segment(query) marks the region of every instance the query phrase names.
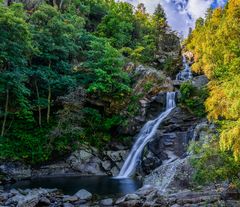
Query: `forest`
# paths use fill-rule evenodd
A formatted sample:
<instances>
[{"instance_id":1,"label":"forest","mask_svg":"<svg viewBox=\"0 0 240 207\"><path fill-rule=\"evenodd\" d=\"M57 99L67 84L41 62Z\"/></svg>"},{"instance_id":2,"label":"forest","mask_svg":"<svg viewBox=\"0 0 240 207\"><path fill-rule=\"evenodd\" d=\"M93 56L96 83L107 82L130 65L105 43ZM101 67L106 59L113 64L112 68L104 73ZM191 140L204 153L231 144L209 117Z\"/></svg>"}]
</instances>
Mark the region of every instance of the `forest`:
<instances>
[{"instance_id":1,"label":"forest","mask_svg":"<svg viewBox=\"0 0 240 207\"><path fill-rule=\"evenodd\" d=\"M240 165L239 161L240 155L240 98L239 72L240 66L240 41L239 37L240 33L240 2L237 0L230 0L224 8L218 8L214 10L209 10L205 19L201 18L196 21L196 28L190 35L186 41L186 49L194 52L194 62L192 66L192 70L197 73L202 73L206 75L210 81L208 85L209 95L205 103L208 119L216 124L218 129L216 136L210 143L201 148L196 147L196 152L205 154L195 164L199 170L196 176L202 182L214 181L227 179L231 181L239 187L239 175ZM211 171L208 170L210 165Z\"/></svg>"},{"instance_id":2,"label":"forest","mask_svg":"<svg viewBox=\"0 0 240 207\"><path fill-rule=\"evenodd\" d=\"M136 12L130 4L121 2L117 3L112 0L82 0L78 1L50 2L43 3L32 1L28 3L10 3L8 7L0 3L0 116L1 120L0 157L16 160L24 160L31 163L37 163L44 162L56 156L71 152L81 143L87 143L99 147L114 139L118 141L128 139L124 137L119 137L117 133L113 134L117 126L125 124L126 117L134 116L137 101L142 94L132 94L132 81L130 76L124 69L125 64L130 61L137 63L154 64L159 35L167 31L166 17L160 4L153 15L149 15L145 10L144 5L140 4ZM160 71L168 68L162 64L156 63Z\"/></svg>"}]
</instances>

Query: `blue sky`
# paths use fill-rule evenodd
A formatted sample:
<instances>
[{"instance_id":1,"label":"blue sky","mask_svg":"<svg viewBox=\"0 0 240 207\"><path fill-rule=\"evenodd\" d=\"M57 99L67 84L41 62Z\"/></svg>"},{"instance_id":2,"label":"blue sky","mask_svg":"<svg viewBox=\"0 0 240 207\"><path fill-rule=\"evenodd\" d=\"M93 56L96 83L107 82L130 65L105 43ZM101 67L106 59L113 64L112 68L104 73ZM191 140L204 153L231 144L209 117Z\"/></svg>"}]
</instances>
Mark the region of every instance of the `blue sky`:
<instances>
[{"instance_id":1,"label":"blue sky","mask_svg":"<svg viewBox=\"0 0 240 207\"><path fill-rule=\"evenodd\" d=\"M227 0L123 0L121 1L126 1L136 6L136 5L140 3L144 3L148 11L148 12L152 13L155 9L156 5L160 3L163 7L167 16L168 22L174 31L175 30L181 35L185 37L188 35L189 27L193 28L195 24L196 19L200 17L204 17L207 9L210 7L214 8L219 6L223 6Z\"/></svg>"}]
</instances>

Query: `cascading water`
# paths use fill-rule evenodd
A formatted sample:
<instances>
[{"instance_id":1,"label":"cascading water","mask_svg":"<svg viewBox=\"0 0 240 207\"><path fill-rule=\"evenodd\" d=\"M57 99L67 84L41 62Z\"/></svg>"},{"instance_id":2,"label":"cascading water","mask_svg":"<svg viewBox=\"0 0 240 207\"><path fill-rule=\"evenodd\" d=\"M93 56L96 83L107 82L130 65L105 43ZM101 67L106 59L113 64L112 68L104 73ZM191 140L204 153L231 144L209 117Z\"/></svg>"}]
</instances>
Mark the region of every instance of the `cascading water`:
<instances>
[{"instance_id":1,"label":"cascading water","mask_svg":"<svg viewBox=\"0 0 240 207\"><path fill-rule=\"evenodd\" d=\"M132 148L132 149L125 162L117 178L126 178L131 176L134 172L143 150L146 145L152 138L155 134L158 128L161 123L170 113L175 107L176 106L175 97L176 92L169 92L167 93L166 104L166 110L162 113L155 119L147 122L143 127L137 137L137 140Z\"/></svg>"},{"instance_id":2,"label":"cascading water","mask_svg":"<svg viewBox=\"0 0 240 207\"><path fill-rule=\"evenodd\" d=\"M183 60L184 70L178 73L176 77L176 80L183 81L189 80L192 79L193 76L192 75L191 69L189 65L185 56L183 56Z\"/></svg>"}]
</instances>

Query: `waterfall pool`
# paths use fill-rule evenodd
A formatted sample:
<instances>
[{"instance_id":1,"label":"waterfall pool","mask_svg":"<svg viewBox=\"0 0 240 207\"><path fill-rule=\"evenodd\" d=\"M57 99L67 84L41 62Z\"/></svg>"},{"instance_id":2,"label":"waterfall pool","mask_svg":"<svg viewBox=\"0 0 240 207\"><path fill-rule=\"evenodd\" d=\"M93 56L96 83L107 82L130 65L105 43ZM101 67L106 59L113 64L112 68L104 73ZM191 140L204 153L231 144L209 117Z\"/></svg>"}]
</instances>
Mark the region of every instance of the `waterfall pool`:
<instances>
[{"instance_id":1,"label":"waterfall pool","mask_svg":"<svg viewBox=\"0 0 240 207\"><path fill-rule=\"evenodd\" d=\"M5 190L14 189L22 189L45 188L57 188L61 190L65 194L73 195L74 194L81 189L84 189L94 194L102 196L121 196L130 193L134 192L142 186L142 182L139 180L131 178L121 179L116 179L111 177L105 176L83 176L79 177L50 177L36 178L29 180L20 181L13 184L5 185L4 188Z\"/></svg>"}]
</instances>

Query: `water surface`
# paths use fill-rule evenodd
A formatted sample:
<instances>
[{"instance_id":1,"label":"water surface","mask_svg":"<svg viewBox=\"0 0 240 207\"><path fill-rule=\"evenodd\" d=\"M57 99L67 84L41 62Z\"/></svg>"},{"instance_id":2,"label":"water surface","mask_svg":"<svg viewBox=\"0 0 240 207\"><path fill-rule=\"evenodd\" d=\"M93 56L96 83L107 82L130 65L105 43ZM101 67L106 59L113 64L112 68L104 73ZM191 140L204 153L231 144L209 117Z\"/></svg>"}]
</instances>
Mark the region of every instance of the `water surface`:
<instances>
[{"instance_id":1,"label":"water surface","mask_svg":"<svg viewBox=\"0 0 240 207\"><path fill-rule=\"evenodd\" d=\"M85 189L93 194L97 194L103 196L116 196L123 195L134 192L142 186L142 182L140 180L136 180L131 178L123 179L115 179L110 177L104 176L90 176L88 177L55 177L37 178L30 180L20 181L14 184L4 186L5 190L11 189L13 188L18 189L22 189L45 188L57 188L63 191L64 194L68 194L72 195L81 189Z\"/></svg>"}]
</instances>

